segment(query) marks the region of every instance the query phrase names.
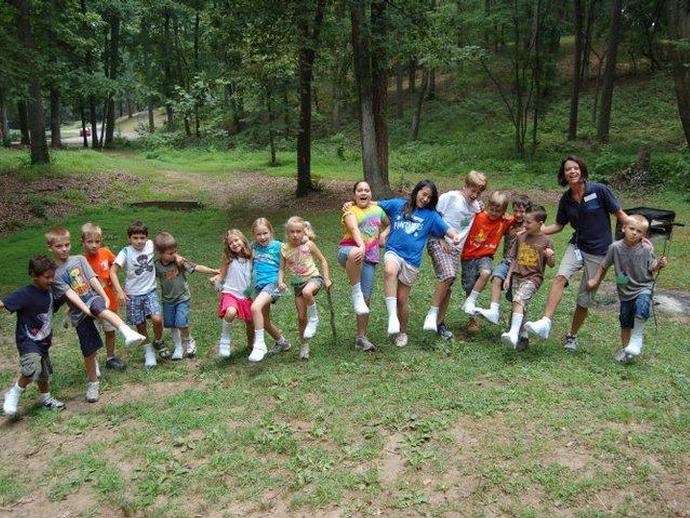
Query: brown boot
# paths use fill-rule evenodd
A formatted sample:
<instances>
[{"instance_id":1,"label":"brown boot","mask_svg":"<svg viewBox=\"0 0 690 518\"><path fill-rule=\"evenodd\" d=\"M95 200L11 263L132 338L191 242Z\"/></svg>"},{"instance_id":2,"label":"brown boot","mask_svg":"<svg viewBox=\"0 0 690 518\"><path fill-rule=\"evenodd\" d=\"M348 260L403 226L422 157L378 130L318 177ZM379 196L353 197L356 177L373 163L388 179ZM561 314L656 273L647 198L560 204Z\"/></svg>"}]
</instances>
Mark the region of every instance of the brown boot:
<instances>
[{"instance_id":1,"label":"brown boot","mask_svg":"<svg viewBox=\"0 0 690 518\"><path fill-rule=\"evenodd\" d=\"M475 334L479 332L480 331L480 327L479 323L475 317L469 317L468 322L467 328L467 332L471 334Z\"/></svg>"}]
</instances>

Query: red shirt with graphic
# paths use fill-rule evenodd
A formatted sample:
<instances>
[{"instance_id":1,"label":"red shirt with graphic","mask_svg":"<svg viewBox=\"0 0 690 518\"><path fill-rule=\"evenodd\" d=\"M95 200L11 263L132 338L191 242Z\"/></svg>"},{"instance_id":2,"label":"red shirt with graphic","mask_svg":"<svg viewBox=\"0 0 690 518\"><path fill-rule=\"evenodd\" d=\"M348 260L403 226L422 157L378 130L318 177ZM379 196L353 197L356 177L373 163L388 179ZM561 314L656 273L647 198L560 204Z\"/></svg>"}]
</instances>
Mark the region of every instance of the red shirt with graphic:
<instances>
[{"instance_id":1,"label":"red shirt with graphic","mask_svg":"<svg viewBox=\"0 0 690 518\"><path fill-rule=\"evenodd\" d=\"M514 223L515 218L511 216L503 216L495 219L491 219L486 211L481 211L475 218L465 243L462 253L461 260L468 260L476 259L487 256L494 256L501 239Z\"/></svg>"}]
</instances>

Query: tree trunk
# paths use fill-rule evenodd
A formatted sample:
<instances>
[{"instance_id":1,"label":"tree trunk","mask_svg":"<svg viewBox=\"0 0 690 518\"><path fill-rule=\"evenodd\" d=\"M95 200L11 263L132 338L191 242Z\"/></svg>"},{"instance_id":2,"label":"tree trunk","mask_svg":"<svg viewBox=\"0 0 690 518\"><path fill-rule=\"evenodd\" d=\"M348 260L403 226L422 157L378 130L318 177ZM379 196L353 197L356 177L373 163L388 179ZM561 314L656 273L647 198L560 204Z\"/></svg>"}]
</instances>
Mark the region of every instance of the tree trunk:
<instances>
[{"instance_id":1,"label":"tree trunk","mask_svg":"<svg viewBox=\"0 0 690 518\"><path fill-rule=\"evenodd\" d=\"M388 134L386 118L386 112L388 85L388 65L389 61L387 48L389 25L386 10L387 0L373 0L371 6L371 35L375 35L371 40L371 63L373 94L373 108L377 148L377 157L379 168L380 180L385 186L389 186L388 169Z\"/></svg>"},{"instance_id":2,"label":"tree trunk","mask_svg":"<svg viewBox=\"0 0 690 518\"><path fill-rule=\"evenodd\" d=\"M603 80L603 86L599 119L597 126L597 138L600 143L607 143L609 140L610 118L611 114L613 93L616 75L617 54L621 33L621 18L622 0L613 0L611 15L611 22L608 40L607 51L607 60Z\"/></svg>"},{"instance_id":3,"label":"tree trunk","mask_svg":"<svg viewBox=\"0 0 690 518\"><path fill-rule=\"evenodd\" d=\"M120 31L121 21L119 15L115 15L111 21L111 29L109 66L109 80L116 81L118 76L119 54ZM115 101L111 94L108 100L108 110L106 124L106 130L104 147L109 148L113 147L113 140L115 128Z\"/></svg>"},{"instance_id":4,"label":"tree trunk","mask_svg":"<svg viewBox=\"0 0 690 518\"><path fill-rule=\"evenodd\" d=\"M83 142L83 146L84 148L88 148L88 138L86 130L86 117L85 110L83 104L80 105L81 127L81 131Z\"/></svg>"},{"instance_id":5,"label":"tree trunk","mask_svg":"<svg viewBox=\"0 0 690 518\"><path fill-rule=\"evenodd\" d=\"M690 150L690 51L687 46L690 39L690 2L686 0L670 0L669 33L675 41L671 42L670 54L672 67L672 71L678 103L678 109L687 145ZM685 40L684 45L678 40Z\"/></svg>"},{"instance_id":6,"label":"tree trunk","mask_svg":"<svg viewBox=\"0 0 690 518\"><path fill-rule=\"evenodd\" d=\"M403 118L404 114L404 110L403 83L403 73L402 66L398 62L395 67L396 77L396 118Z\"/></svg>"},{"instance_id":7,"label":"tree trunk","mask_svg":"<svg viewBox=\"0 0 690 518\"><path fill-rule=\"evenodd\" d=\"M51 142L50 146L53 148L60 148L62 144L61 143L60 116L60 91L58 85L52 85L50 89L50 124Z\"/></svg>"},{"instance_id":8,"label":"tree trunk","mask_svg":"<svg viewBox=\"0 0 690 518\"><path fill-rule=\"evenodd\" d=\"M269 142L270 154L270 166L278 166L277 157L277 152L275 140L275 133L273 128L274 120L275 120L274 113L272 94L273 93L269 90L267 94L266 104L267 108L269 128L268 129Z\"/></svg>"},{"instance_id":9,"label":"tree trunk","mask_svg":"<svg viewBox=\"0 0 690 518\"><path fill-rule=\"evenodd\" d=\"M319 0L317 4L313 23L307 18L309 11L302 6L298 5L297 19L297 29L302 39L298 54L298 74L300 105L297 140L297 186L296 193L298 197L308 195L313 189L311 174L311 130L312 106L313 66L319 41L320 32L323 21L326 0Z\"/></svg>"},{"instance_id":10,"label":"tree trunk","mask_svg":"<svg viewBox=\"0 0 690 518\"><path fill-rule=\"evenodd\" d=\"M154 108L153 101L149 98L147 105L148 120L149 130L150 133L154 133L155 129Z\"/></svg>"},{"instance_id":11,"label":"tree trunk","mask_svg":"<svg viewBox=\"0 0 690 518\"><path fill-rule=\"evenodd\" d=\"M421 116L422 107L430 82L430 73L426 68L422 68L422 80L415 104L415 108L413 114L411 129L411 134L410 139L415 142L418 138Z\"/></svg>"},{"instance_id":12,"label":"tree trunk","mask_svg":"<svg viewBox=\"0 0 690 518\"><path fill-rule=\"evenodd\" d=\"M0 145L9 145L9 128L7 114L6 94L4 88L0 87Z\"/></svg>"},{"instance_id":13,"label":"tree trunk","mask_svg":"<svg viewBox=\"0 0 690 518\"><path fill-rule=\"evenodd\" d=\"M21 137L20 141L21 145L29 145L30 143L29 125L28 118L28 110L26 101L22 100L17 102L18 121L20 129Z\"/></svg>"},{"instance_id":14,"label":"tree trunk","mask_svg":"<svg viewBox=\"0 0 690 518\"><path fill-rule=\"evenodd\" d=\"M408 94L411 98L414 95L416 87L416 72L417 68L416 61L413 57L410 61L408 68Z\"/></svg>"},{"instance_id":15,"label":"tree trunk","mask_svg":"<svg viewBox=\"0 0 690 518\"><path fill-rule=\"evenodd\" d=\"M426 100L434 100L436 97L436 77L435 70L431 69L433 70L428 71L428 85L426 97Z\"/></svg>"},{"instance_id":16,"label":"tree trunk","mask_svg":"<svg viewBox=\"0 0 690 518\"><path fill-rule=\"evenodd\" d=\"M171 49L173 48L170 35L170 14L166 8L164 19L164 37L161 42L162 46L161 51L164 57L163 60L164 80L163 91L165 96L165 100L167 120L166 123L169 129L173 129L175 123L174 118L174 112L172 104L173 78L172 80Z\"/></svg>"},{"instance_id":17,"label":"tree trunk","mask_svg":"<svg viewBox=\"0 0 690 518\"><path fill-rule=\"evenodd\" d=\"M571 98L569 122L568 135L568 140L576 140L577 136L578 112L580 87L582 79L581 76L583 45L584 36L583 31L583 23L584 15L583 11L582 0L574 0L575 36L575 46L572 85L573 89Z\"/></svg>"},{"instance_id":18,"label":"tree trunk","mask_svg":"<svg viewBox=\"0 0 690 518\"><path fill-rule=\"evenodd\" d=\"M200 2L197 0L195 3L194 49L194 68L195 74L199 74L199 46L200 24ZM195 136L197 140L200 139L200 122L198 101L195 101L194 117L195 129Z\"/></svg>"}]
</instances>

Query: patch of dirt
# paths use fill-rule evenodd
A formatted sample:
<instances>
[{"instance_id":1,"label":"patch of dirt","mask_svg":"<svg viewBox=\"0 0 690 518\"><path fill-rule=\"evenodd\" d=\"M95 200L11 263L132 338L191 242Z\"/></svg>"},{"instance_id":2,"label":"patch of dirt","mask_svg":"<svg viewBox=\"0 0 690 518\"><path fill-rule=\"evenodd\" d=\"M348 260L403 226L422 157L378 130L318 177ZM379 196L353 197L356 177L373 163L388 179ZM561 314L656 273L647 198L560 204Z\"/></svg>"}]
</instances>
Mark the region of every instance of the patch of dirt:
<instances>
[{"instance_id":1,"label":"patch of dirt","mask_svg":"<svg viewBox=\"0 0 690 518\"><path fill-rule=\"evenodd\" d=\"M592 464L593 460L592 456L587 452L574 445L566 445L558 448L554 451L544 457L544 463L555 463L573 470L580 470Z\"/></svg>"},{"instance_id":2,"label":"patch of dirt","mask_svg":"<svg viewBox=\"0 0 690 518\"><path fill-rule=\"evenodd\" d=\"M114 174L94 174L89 176L87 182L83 177L69 176L48 178L26 181L11 173L0 175L0 234L38 221L59 219L86 206L100 203L114 182L133 184L141 183L143 179L119 172ZM78 191L83 197L83 201L59 195L68 191ZM111 200L115 205L119 200Z\"/></svg>"},{"instance_id":3,"label":"patch of dirt","mask_svg":"<svg viewBox=\"0 0 690 518\"><path fill-rule=\"evenodd\" d=\"M676 320L686 323L690 323L690 293L678 290L673 290L654 288L654 310L660 314L669 316ZM608 310L615 311L619 311L619 303L617 295L615 283L611 282L602 282L597 293L598 307Z\"/></svg>"},{"instance_id":4,"label":"patch of dirt","mask_svg":"<svg viewBox=\"0 0 690 518\"><path fill-rule=\"evenodd\" d=\"M397 479L405 471L405 462L401 454L401 448L404 438L403 434L396 433L386 438L383 449L383 457L381 465L381 482L383 486L388 487L393 486Z\"/></svg>"}]
</instances>

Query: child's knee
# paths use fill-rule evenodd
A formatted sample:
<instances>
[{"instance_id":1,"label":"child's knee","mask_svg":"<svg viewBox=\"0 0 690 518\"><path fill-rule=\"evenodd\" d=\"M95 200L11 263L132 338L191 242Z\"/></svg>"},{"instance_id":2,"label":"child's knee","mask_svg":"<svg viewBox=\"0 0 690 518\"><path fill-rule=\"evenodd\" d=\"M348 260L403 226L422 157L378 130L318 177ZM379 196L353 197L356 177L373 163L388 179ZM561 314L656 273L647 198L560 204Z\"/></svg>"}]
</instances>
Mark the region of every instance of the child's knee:
<instances>
[{"instance_id":1,"label":"child's knee","mask_svg":"<svg viewBox=\"0 0 690 518\"><path fill-rule=\"evenodd\" d=\"M162 321L161 316L160 314L155 314L151 316L151 319L152 323L157 325L161 324Z\"/></svg>"},{"instance_id":2,"label":"child's knee","mask_svg":"<svg viewBox=\"0 0 690 518\"><path fill-rule=\"evenodd\" d=\"M491 271L489 270L481 270L479 273L479 278L485 281L490 277L491 273Z\"/></svg>"}]
</instances>

